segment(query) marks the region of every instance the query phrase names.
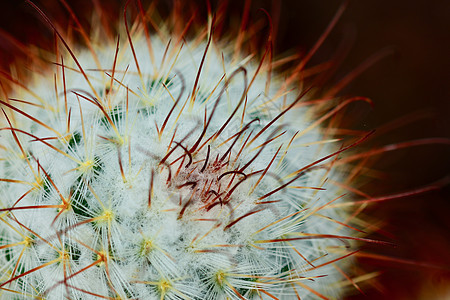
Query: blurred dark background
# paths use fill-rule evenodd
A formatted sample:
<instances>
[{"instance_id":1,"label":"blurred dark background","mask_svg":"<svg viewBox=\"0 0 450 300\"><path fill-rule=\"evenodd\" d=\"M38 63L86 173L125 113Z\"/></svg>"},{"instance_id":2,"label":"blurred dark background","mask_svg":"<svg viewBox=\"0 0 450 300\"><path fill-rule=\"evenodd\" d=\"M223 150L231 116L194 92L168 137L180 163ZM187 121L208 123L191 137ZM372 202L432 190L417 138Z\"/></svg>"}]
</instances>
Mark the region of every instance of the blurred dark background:
<instances>
[{"instance_id":1,"label":"blurred dark background","mask_svg":"<svg viewBox=\"0 0 450 300\"><path fill-rule=\"evenodd\" d=\"M352 112L354 128L367 130L382 127L392 121L403 118L409 122L370 141L368 145L377 146L391 143L430 137L450 137L450 1L373 0L355 1L350 2L339 22L312 60L310 66L331 58L343 41L348 41L348 54L330 83L336 82L372 55L387 47L394 49L394 53L378 62L350 83L340 94L367 96L374 101L374 108ZM385 230L398 247L376 247L369 250L374 253L440 266L442 269L403 263L360 259L368 271L382 271L376 285L364 287L366 295L355 293L350 299L450 299L450 188L446 186L437 191L411 197L384 202L368 212L376 218L386 220ZM317 0L302 0L262 1L253 0L249 16L256 19L264 17L257 9L262 7L268 11L277 25L275 47L277 54L305 51L312 48L343 1ZM433 144L391 152L376 158L376 169L382 171L383 178L365 187L369 194L375 196L411 190L434 182L450 175L450 146ZM0 29L13 36L23 44L52 45L53 34L33 10L21 0L2 1L0 16ZM108 1L81 0L68 2L87 29L93 1L97 2L110 11L120 11L125 1ZM44 9L53 19L66 24L70 18L63 6L54 0L33 1ZM9 42L0 40L0 64L3 68L21 53ZM231 19L238 19L244 7L243 1L229 1L228 9ZM204 0L198 0L201 10L205 11ZM169 1L159 1L170 9ZM218 1L211 1L214 7Z\"/></svg>"}]
</instances>

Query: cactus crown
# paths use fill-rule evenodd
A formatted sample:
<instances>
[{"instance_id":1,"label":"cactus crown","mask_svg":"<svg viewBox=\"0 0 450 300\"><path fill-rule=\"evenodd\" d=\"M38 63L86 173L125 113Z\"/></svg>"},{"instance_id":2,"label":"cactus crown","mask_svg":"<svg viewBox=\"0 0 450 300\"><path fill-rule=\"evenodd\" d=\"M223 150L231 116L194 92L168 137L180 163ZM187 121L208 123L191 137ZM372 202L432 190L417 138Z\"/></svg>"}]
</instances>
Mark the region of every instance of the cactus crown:
<instances>
[{"instance_id":1,"label":"cactus crown","mask_svg":"<svg viewBox=\"0 0 450 300\"><path fill-rule=\"evenodd\" d=\"M279 74L268 50L260 58L240 50L239 46L246 37L246 32L234 39L213 39L214 19L209 27L199 32L195 39L183 39L163 26L157 33L151 34L138 22L132 26L125 23L125 34L113 41L98 43L94 40L89 43L90 49L70 48L65 39L60 36L65 55L55 58L55 66L41 74L36 73L30 85L15 83L13 96L1 100L4 118L0 134L0 296L10 299L100 299L301 299L335 297L342 293L342 281L350 244L356 232L348 223L351 219L347 211L333 205L344 200L342 186L332 183L346 180L345 173L334 166L338 155L358 142L338 143L323 130L325 122L344 106L358 99L350 99L333 108L329 99L317 100L296 81L303 76L304 67ZM328 111L317 118L317 110Z\"/></svg>"}]
</instances>

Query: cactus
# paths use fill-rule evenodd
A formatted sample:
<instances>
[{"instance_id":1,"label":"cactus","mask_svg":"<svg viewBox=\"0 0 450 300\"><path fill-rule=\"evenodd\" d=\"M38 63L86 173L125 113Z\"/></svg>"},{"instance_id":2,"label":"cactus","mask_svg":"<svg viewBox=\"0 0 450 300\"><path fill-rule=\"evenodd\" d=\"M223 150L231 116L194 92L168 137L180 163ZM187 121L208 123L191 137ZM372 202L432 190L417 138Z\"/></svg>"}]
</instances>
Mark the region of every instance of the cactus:
<instances>
[{"instance_id":1,"label":"cactus","mask_svg":"<svg viewBox=\"0 0 450 300\"><path fill-rule=\"evenodd\" d=\"M305 59L287 71L279 67L284 59L273 60L270 39L261 53L249 53L242 45L250 33L215 38L214 30L218 20L211 13L207 27L186 38L167 23L151 34L142 9L133 24L123 20L121 34L112 39L90 40L85 48L72 45L68 37L60 32L39 8L30 3L55 30L60 42L60 50L47 68L35 72L25 85L11 75L13 93L1 99L2 116L0 134L0 298L5 299L322 299L341 297L351 272L351 257L362 238L351 209L341 206L346 200L344 188L352 176L338 158L368 137L340 139L333 137L334 122L327 122L345 106L362 98L316 97L327 92L314 85L301 85L306 73Z\"/></svg>"}]
</instances>

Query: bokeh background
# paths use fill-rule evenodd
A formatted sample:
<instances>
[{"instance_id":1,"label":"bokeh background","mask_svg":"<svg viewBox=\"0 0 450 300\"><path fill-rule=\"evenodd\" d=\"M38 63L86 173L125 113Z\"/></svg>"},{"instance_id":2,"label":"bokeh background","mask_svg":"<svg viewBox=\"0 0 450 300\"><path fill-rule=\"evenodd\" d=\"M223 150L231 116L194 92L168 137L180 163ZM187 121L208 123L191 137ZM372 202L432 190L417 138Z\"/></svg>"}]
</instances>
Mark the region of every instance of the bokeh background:
<instances>
[{"instance_id":1,"label":"bokeh background","mask_svg":"<svg viewBox=\"0 0 450 300\"><path fill-rule=\"evenodd\" d=\"M343 42L347 43L348 54L330 83L336 82L369 57L388 47L394 50L393 54L381 60L355 79L342 91L341 95L360 95L370 97L375 104L373 109L353 107L351 125L357 129L381 128L393 120L404 120L403 125L369 141L369 146L378 146L396 142L433 137L450 137L450 1L379 0L349 1L348 7L339 22L312 60L311 65L325 61L333 55ZM366 212L375 218L385 220L384 234L373 237L393 241L397 247L373 247L371 252L418 263L407 263L361 259L368 271L382 271L376 282L364 287L364 296L357 292L347 299L450 299L450 187L446 186L437 191L382 203ZM313 46L343 1L321 0L253 0L251 6L250 15L252 19L264 18L258 8L265 8L273 18L276 33L275 48L278 54L306 51ZM450 175L450 145L428 145L387 153L375 159L375 168L381 172L383 178L364 187L369 194L375 196L411 190L434 182ZM52 45L53 34L33 10L23 0L2 0L0 7L0 30L12 36L25 45ZM88 28L91 12L92 3L98 2L109 11L120 11L126 1L77 0L68 2L83 24ZM70 17L57 0L35 0L55 20L66 25ZM4 68L21 54L14 45L3 37L0 41L0 66ZM230 1L228 8L231 23L242 15L244 1ZM197 0L199 6L204 13L206 0ZM160 0L162 4L170 10L170 1ZM221 1L211 1L213 6ZM426 267L422 264L435 265Z\"/></svg>"}]
</instances>

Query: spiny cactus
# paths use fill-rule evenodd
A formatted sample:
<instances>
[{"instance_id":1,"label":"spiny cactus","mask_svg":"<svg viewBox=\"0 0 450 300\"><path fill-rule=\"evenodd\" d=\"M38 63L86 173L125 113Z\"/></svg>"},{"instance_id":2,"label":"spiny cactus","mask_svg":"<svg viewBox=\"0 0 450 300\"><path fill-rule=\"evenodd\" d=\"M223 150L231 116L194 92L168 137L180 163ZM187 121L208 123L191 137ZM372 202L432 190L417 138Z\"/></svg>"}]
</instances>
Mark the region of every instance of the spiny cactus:
<instances>
[{"instance_id":1,"label":"spiny cactus","mask_svg":"<svg viewBox=\"0 0 450 300\"><path fill-rule=\"evenodd\" d=\"M290 59L273 59L269 40L263 52L251 53L242 46L250 35L242 31L237 37L213 35L221 15L210 15L208 26L185 38L185 30L172 30L169 22L162 24L152 34L147 25L153 24L140 5L134 24L123 20L120 38L88 40L86 48L75 46L35 5L30 3L54 29L61 44L48 69L38 70L26 84L10 75L13 94L1 96L2 109L0 155L0 298L8 299L323 299L340 297L350 279L349 259L357 240L363 240L356 214L342 206L349 181L355 173L348 173L339 156L368 137L339 139L332 136L338 131L334 122L327 122L340 110L354 101L368 101L364 98L339 99L332 94L324 97L319 85L302 85L309 72L304 68L309 56L288 71L277 68Z\"/></svg>"}]
</instances>

